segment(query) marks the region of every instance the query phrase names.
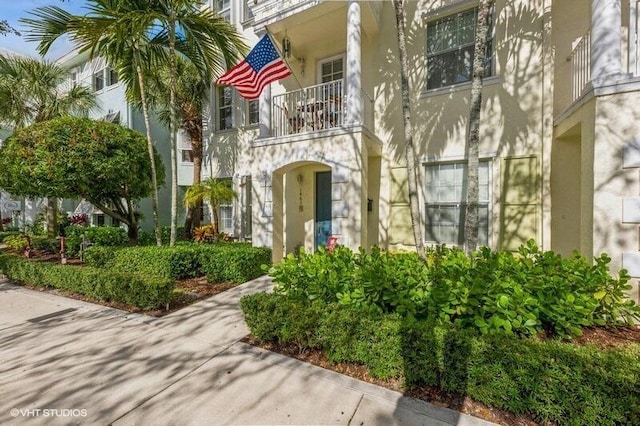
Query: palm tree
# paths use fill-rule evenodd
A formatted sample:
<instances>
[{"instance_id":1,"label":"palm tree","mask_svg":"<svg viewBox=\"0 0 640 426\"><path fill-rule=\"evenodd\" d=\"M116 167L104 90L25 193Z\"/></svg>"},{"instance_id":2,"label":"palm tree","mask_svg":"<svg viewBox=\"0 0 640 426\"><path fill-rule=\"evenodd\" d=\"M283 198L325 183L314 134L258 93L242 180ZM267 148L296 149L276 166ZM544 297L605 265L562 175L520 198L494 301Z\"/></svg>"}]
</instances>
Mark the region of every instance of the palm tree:
<instances>
[{"instance_id":1,"label":"palm tree","mask_svg":"<svg viewBox=\"0 0 640 426\"><path fill-rule=\"evenodd\" d=\"M231 188L231 184L229 180L222 179L218 179L210 177L199 184L191 187L185 192L184 202L187 207L194 207L204 200L207 201L210 210L211 224L214 229L214 234L218 233L219 218L218 217L218 208L222 205L231 203L237 197L237 193Z\"/></svg>"},{"instance_id":2,"label":"palm tree","mask_svg":"<svg viewBox=\"0 0 640 426\"><path fill-rule=\"evenodd\" d=\"M154 145L151 135L149 110L146 103L145 82L145 70L162 61L164 50L157 40L150 37L149 29L153 24L153 19L143 10L147 2L139 0L89 0L87 6L89 13L83 16L73 15L56 6L41 7L31 12L35 19L27 18L20 20L29 28L26 40L39 42L38 50L40 54L45 55L55 40L65 34L69 34L72 40L77 46L79 53L89 52L89 57L101 56L114 68L125 85L128 99L135 99L139 94L144 119L147 142L148 155L151 162L152 206L156 240L157 246L162 244L160 223L158 213L158 187L157 170L154 153Z\"/></svg>"},{"instance_id":3,"label":"palm tree","mask_svg":"<svg viewBox=\"0 0 640 426\"><path fill-rule=\"evenodd\" d=\"M11 128L19 128L36 122L40 122L66 115L83 115L96 106L95 95L91 89L73 83L68 85L69 74L67 70L55 64L25 57L0 55L0 126L5 126ZM49 197L47 208L47 231L50 236L55 236L58 210L56 198Z\"/></svg>"},{"instance_id":4,"label":"palm tree","mask_svg":"<svg viewBox=\"0 0 640 426\"><path fill-rule=\"evenodd\" d=\"M205 76L197 70L194 64L178 57L177 63L176 100L178 107L176 112L180 127L189 137L192 155L193 167L193 185L198 185L201 181L203 154L203 112L204 102L209 86ZM148 98L151 105L159 108L159 117L161 121L168 124L171 118L170 110L169 83L169 67L162 67L160 71L149 76L148 83L149 87ZM201 219L200 214L201 202L193 207L189 207L185 223L185 236L190 237L193 229L199 226Z\"/></svg>"},{"instance_id":5,"label":"palm tree","mask_svg":"<svg viewBox=\"0 0 640 426\"><path fill-rule=\"evenodd\" d=\"M176 89L177 83L177 51L183 54L199 68L205 71L205 75L211 78L236 62L240 54L245 53L246 46L237 32L227 21L209 10L204 11L199 9L201 2L197 0L156 0L152 2L152 13L163 32L168 37L169 57L170 124L171 144L171 169L172 173L171 202L171 222L170 245L175 245L177 225L177 150L176 141L177 119Z\"/></svg>"},{"instance_id":6,"label":"palm tree","mask_svg":"<svg viewBox=\"0 0 640 426\"><path fill-rule=\"evenodd\" d=\"M467 137L467 201L464 230L465 234L464 243L465 250L468 255L477 248L478 242L479 218L478 220L479 187L478 183L479 179L478 171L479 159L479 142L480 136L479 131L481 111L483 79L485 71L487 47L488 43L489 17L491 5L491 0L481 0L479 5L475 41L469 122L469 127Z\"/></svg>"},{"instance_id":7,"label":"palm tree","mask_svg":"<svg viewBox=\"0 0 640 426\"><path fill-rule=\"evenodd\" d=\"M421 259L425 260L425 252L424 243L422 235L418 194L418 184L417 173L418 165L416 151L413 141L409 89L408 66L406 43L404 0L393 0L396 18L396 24L399 52L403 118L405 149L405 157L407 165L409 200L411 219L417 254Z\"/></svg>"},{"instance_id":8,"label":"palm tree","mask_svg":"<svg viewBox=\"0 0 640 426\"><path fill-rule=\"evenodd\" d=\"M106 58L122 76L130 95L138 94L142 102L146 102L144 75L146 71L155 69L154 63L168 62L170 70L170 95L171 115L170 121L172 188L170 246L175 243L177 223L177 203L176 112L175 97L176 73L176 55L185 56L210 79L235 63L246 48L240 36L232 25L212 12L199 10L201 2L197 0L87 0L90 13L85 16L72 16L59 7L48 6L37 9L31 13L38 19L24 19L20 21L30 28L27 40L40 42L39 49L41 54L46 53L54 41L63 34L70 34L73 41L79 44L80 52L87 51ZM143 109L147 130L150 158L152 149L147 113ZM156 238L159 242L160 233L156 208L154 214L156 221ZM154 202L157 207L157 186L154 179ZM161 45L168 49L168 57L157 47Z\"/></svg>"}]
</instances>

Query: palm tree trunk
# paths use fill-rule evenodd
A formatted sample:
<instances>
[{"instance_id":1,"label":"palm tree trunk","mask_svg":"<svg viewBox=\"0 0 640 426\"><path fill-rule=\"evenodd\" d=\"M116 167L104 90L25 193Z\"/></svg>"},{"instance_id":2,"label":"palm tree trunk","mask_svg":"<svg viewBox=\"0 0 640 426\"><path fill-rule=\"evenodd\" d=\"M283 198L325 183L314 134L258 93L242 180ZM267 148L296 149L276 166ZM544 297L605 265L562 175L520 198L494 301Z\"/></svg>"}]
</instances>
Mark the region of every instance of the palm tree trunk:
<instances>
[{"instance_id":1,"label":"palm tree trunk","mask_svg":"<svg viewBox=\"0 0 640 426\"><path fill-rule=\"evenodd\" d=\"M421 220L418 193L418 181L417 176L418 168L417 157L413 142L409 90L408 67L406 44L405 25L405 16L403 0L393 0L395 11L397 32L399 51L403 118L405 146L405 156L407 165L408 183L409 201L412 226L417 253L420 258L425 260L425 251L424 242L422 237Z\"/></svg>"},{"instance_id":2,"label":"palm tree trunk","mask_svg":"<svg viewBox=\"0 0 640 426\"><path fill-rule=\"evenodd\" d=\"M47 230L47 235L50 237L55 237L57 234L57 223L58 203L56 198L49 197L47 200L46 218Z\"/></svg>"},{"instance_id":3,"label":"palm tree trunk","mask_svg":"<svg viewBox=\"0 0 640 426\"><path fill-rule=\"evenodd\" d=\"M140 90L141 101L145 125L146 131L148 154L150 159L152 184L152 205L156 242L158 246L162 245L161 231L158 213L158 196L157 173L153 144L151 136L149 112L148 112L143 73L139 64L136 68Z\"/></svg>"},{"instance_id":4,"label":"palm tree trunk","mask_svg":"<svg viewBox=\"0 0 640 426\"><path fill-rule=\"evenodd\" d=\"M488 21L490 10L490 0L481 0L478 11L476 35L475 40L473 67L473 73L469 119L469 128L467 138L467 199L464 230L464 245L465 251L468 255L478 247L479 221L478 215L479 193L479 178L478 174L479 154L479 144L480 136L479 132L481 111L483 81L485 66L488 35Z\"/></svg>"},{"instance_id":5,"label":"palm tree trunk","mask_svg":"<svg viewBox=\"0 0 640 426\"><path fill-rule=\"evenodd\" d=\"M170 134L171 164L171 219L170 246L174 245L176 240L177 226L177 215L178 211L177 198L177 150L176 133L177 129L176 108L176 63L175 40L175 17L172 13L169 18L170 22L169 31L169 48L170 70Z\"/></svg>"},{"instance_id":6,"label":"palm tree trunk","mask_svg":"<svg viewBox=\"0 0 640 426\"><path fill-rule=\"evenodd\" d=\"M199 135L191 135L191 142L193 165L193 186L197 185L201 183L201 179L203 154L202 132L199 132ZM185 220L185 237L190 238L194 229L201 225L201 213L202 201L200 201L194 206L188 208L187 216Z\"/></svg>"}]
</instances>

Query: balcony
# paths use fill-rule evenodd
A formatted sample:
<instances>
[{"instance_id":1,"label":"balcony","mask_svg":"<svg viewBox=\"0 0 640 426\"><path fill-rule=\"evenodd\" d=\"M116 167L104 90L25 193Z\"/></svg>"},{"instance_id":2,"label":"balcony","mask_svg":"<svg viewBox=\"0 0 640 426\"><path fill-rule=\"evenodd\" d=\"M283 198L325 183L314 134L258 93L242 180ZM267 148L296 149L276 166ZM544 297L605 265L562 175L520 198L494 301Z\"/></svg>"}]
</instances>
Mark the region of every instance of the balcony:
<instances>
[{"instance_id":1,"label":"balcony","mask_svg":"<svg viewBox=\"0 0 640 426\"><path fill-rule=\"evenodd\" d=\"M346 10L347 2L326 0L247 0L248 10L253 17L255 29L267 27L272 34L279 32L284 28L307 24L319 21L331 22L335 17L334 13ZM362 23L367 32L373 35L379 31L383 6L383 2L373 1L361 2L362 12Z\"/></svg>"},{"instance_id":2,"label":"balcony","mask_svg":"<svg viewBox=\"0 0 640 426\"><path fill-rule=\"evenodd\" d=\"M331 82L320 84L274 96L272 102L271 137L278 137L296 135L301 135L319 132L325 132L342 128L348 124L362 124L373 133L373 102L370 96L365 92L361 91L361 102L362 122L354 122L348 118L346 106L346 95L343 80L337 80Z\"/></svg>"},{"instance_id":3,"label":"balcony","mask_svg":"<svg viewBox=\"0 0 640 426\"><path fill-rule=\"evenodd\" d=\"M587 86L591 81L591 33L589 32L578 39L575 43L569 58L571 69L571 102L574 102L582 96Z\"/></svg>"}]
</instances>

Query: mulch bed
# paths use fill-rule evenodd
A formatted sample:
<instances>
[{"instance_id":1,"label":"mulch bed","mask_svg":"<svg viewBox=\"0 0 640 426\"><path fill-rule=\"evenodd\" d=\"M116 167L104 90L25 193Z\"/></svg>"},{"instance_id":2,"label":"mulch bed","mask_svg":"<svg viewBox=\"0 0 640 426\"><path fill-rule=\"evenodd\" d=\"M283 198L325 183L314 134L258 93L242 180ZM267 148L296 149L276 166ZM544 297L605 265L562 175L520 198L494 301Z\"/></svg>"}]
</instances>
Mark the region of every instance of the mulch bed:
<instances>
[{"instance_id":1,"label":"mulch bed","mask_svg":"<svg viewBox=\"0 0 640 426\"><path fill-rule=\"evenodd\" d=\"M366 366L350 363L331 363L320 350L302 350L293 344L285 345L269 342L263 342L252 336L244 337L243 342L271 351L278 353L327 369L370 383L400 392L407 396L428 402L435 406L449 408L505 426L535 426L540 424L528 415L518 415L488 406L463 395L449 393L434 387L416 387L409 389L404 389L399 379L383 380L371 376ZM605 328L600 327L583 329L583 335L573 339L571 343L580 345L593 344L603 348L614 347L634 343L640 344L640 326L635 327Z\"/></svg>"},{"instance_id":2,"label":"mulch bed","mask_svg":"<svg viewBox=\"0 0 640 426\"><path fill-rule=\"evenodd\" d=\"M21 284L23 287L38 291L62 296L114 308L133 313L139 313L150 316L157 317L161 317L170 313L174 312L201 300L205 299L237 286L235 283L208 283L205 277L194 278L176 281L172 299L168 306L163 309L143 310L134 306L123 303L102 301L93 299L78 293L72 292L66 290L35 286L27 284ZM39 250L32 250L30 260L56 263L60 263L60 256ZM67 258L67 265L72 265L81 266L84 264L77 258ZM14 250L5 249L5 251L13 254L22 255L22 253Z\"/></svg>"}]
</instances>

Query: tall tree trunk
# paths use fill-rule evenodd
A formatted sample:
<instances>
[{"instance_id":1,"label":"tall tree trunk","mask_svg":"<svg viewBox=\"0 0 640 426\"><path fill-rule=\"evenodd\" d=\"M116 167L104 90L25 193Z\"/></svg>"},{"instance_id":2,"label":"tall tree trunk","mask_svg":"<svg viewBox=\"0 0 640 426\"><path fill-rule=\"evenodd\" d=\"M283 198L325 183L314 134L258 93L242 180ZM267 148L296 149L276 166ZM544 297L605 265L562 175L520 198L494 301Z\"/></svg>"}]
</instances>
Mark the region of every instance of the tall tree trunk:
<instances>
[{"instance_id":1,"label":"tall tree trunk","mask_svg":"<svg viewBox=\"0 0 640 426\"><path fill-rule=\"evenodd\" d=\"M424 260L425 258L425 249L422 235L420 209L418 194L418 180L417 175L419 164L418 166L417 157L413 141L409 89L408 65L406 45L404 4L403 0L393 0L395 10L400 64L403 122L404 128L405 150L405 157L407 165L409 200L412 226L416 248L419 257Z\"/></svg>"},{"instance_id":2,"label":"tall tree trunk","mask_svg":"<svg viewBox=\"0 0 640 426\"><path fill-rule=\"evenodd\" d=\"M139 64L136 68L138 78L138 82L140 87L141 101L146 131L148 154L150 159L152 184L152 192L151 196L152 200L152 207L156 242L157 246L161 246L162 242L161 231L158 213L158 195L157 172L150 127L150 121L146 97L143 72Z\"/></svg>"},{"instance_id":3,"label":"tall tree trunk","mask_svg":"<svg viewBox=\"0 0 640 426\"><path fill-rule=\"evenodd\" d=\"M138 245L138 222L131 200L127 198L127 207L129 215L129 223L127 227L127 233L129 240L130 245Z\"/></svg>"},{"instance_id":4,"label":"tall tree trunk","mask_svg":"<svg viewBox=\"0 0 640 426\"><path fill-rule=\"evenodd\" d=\"M187 128L190 137L193 163L193 186L197 185L201 183L202 166L203 158L203 151L202 128L197 126L183 126ZM186 238L191 238L193 230L201 225L201 213L202 201L200 201L194 206L188 208L185 223L185 228L184 232Z\"/></svg>"},{"instance_id":5,"label":"tall tree trunk","mask_svg":"<svg viewBox=\"0 0 640 426\"><path fill-rule=\"evenodd\" d=\"M47 234L49 237L53 237L57 236L57 225L58 207L58 203L56 198L49 197L47 200L46 216Z\"/></svg>"},{"instance_id":6,"label":"tall tree trunk","mask_svg":"<svg viewBox=\"0 0 640 426\"><path fill-rule=\"evenodd\" d=\"M176 96L176 63L175 40L175 15L171 12L169 31L169 48L170 70L170 129L171 169L171 221L170 246L174 245L176 240L177 226L177 216L178 212L177 199L177 150L176 133L177 129Z\"/></svg>"},{"instance_id":7,"label":"tall tree trunk","mask_svg":"<svg viewBox=\"0 0 640 426\"><path fill-rule=\"evenodd\" d=\"M483 79L485 70L489 17L491 0L481 0L478 11L474 52L472 85L466 150L467 154L467 198L464 231L464 250L468 255L478 247L479 221L478 215L479 193L479 178L478 173L480 132L479 132L481 112Z\"/></svg>"}]
</instances>

